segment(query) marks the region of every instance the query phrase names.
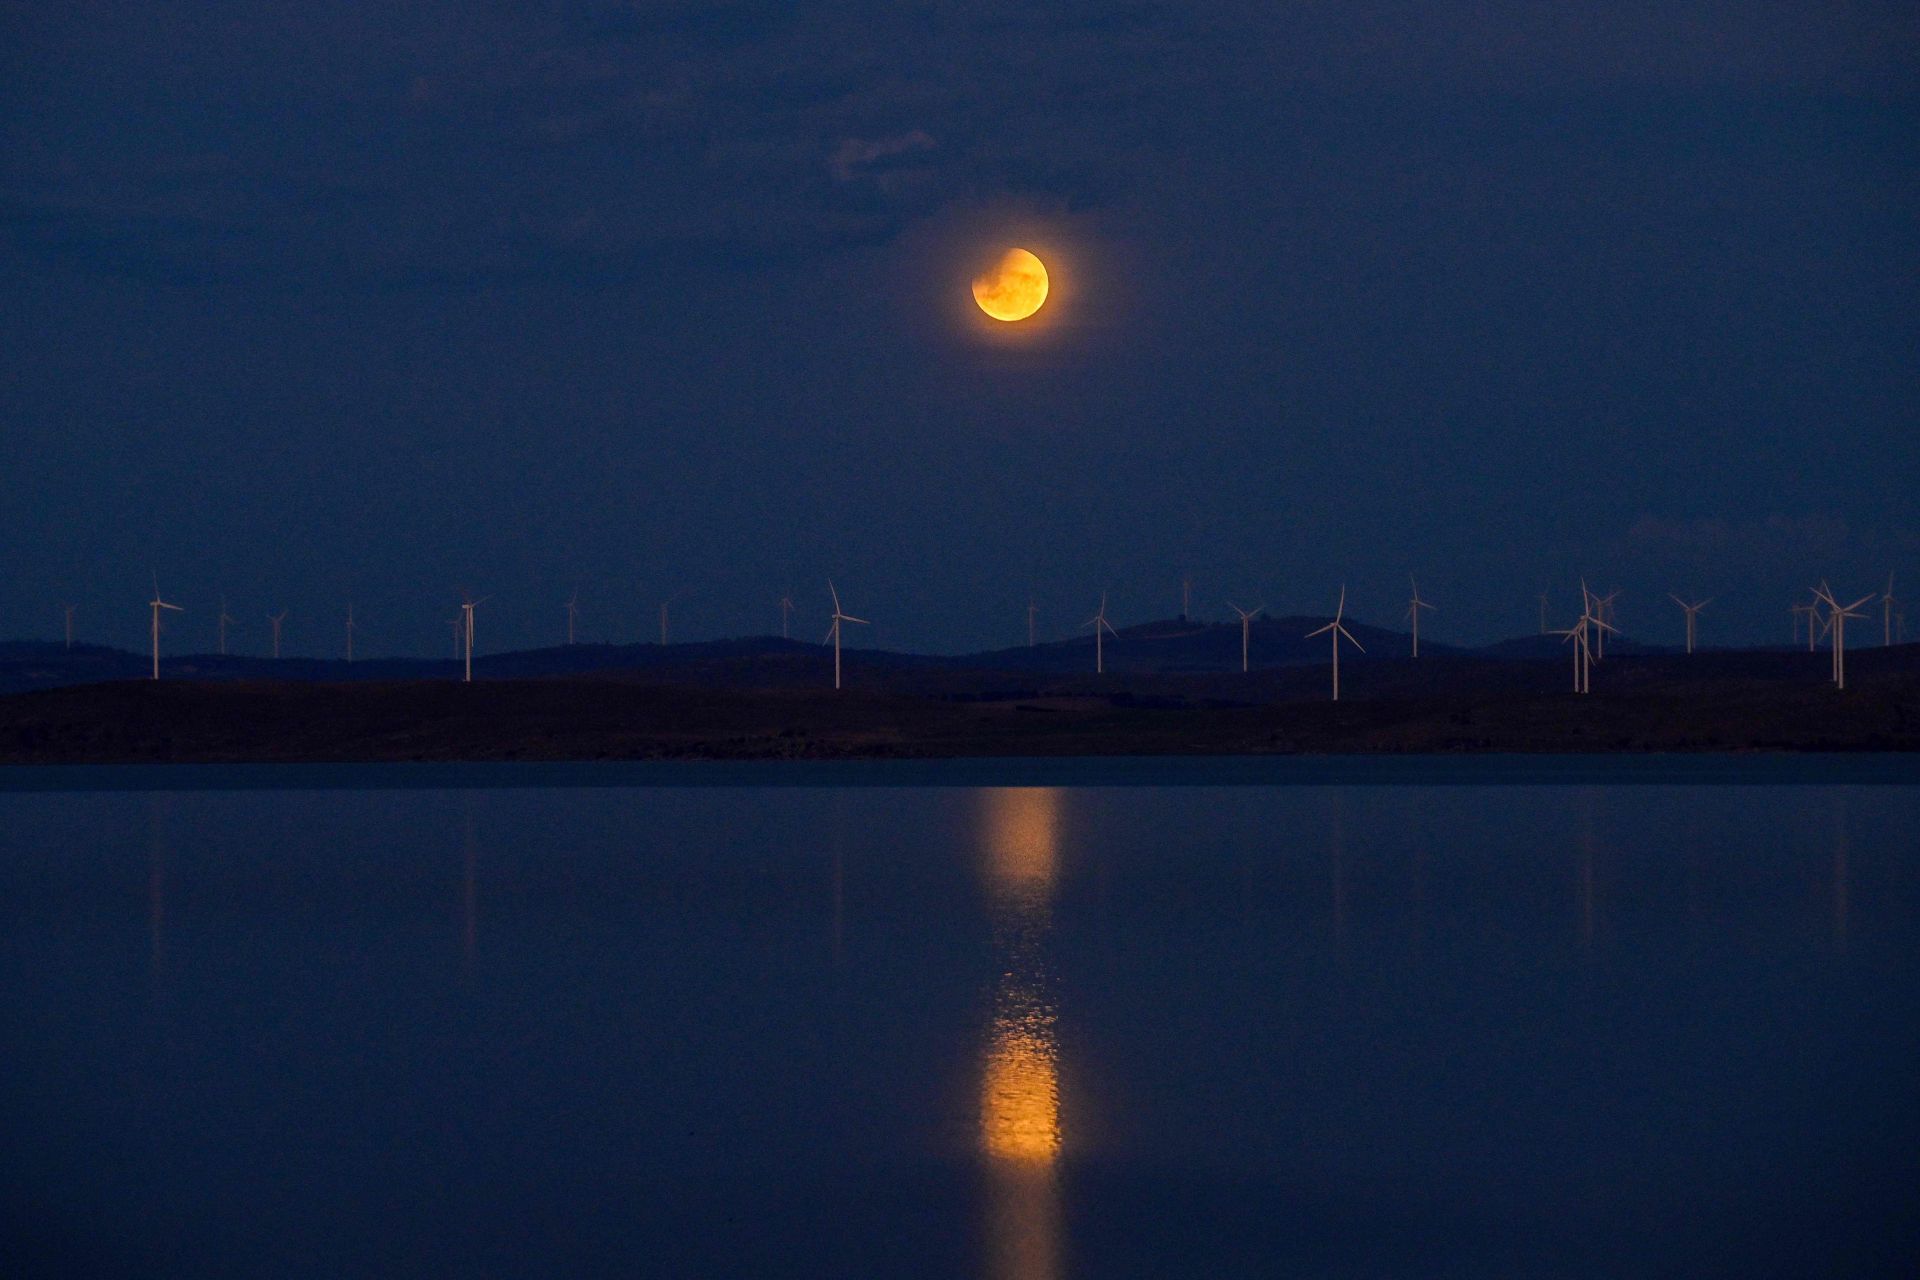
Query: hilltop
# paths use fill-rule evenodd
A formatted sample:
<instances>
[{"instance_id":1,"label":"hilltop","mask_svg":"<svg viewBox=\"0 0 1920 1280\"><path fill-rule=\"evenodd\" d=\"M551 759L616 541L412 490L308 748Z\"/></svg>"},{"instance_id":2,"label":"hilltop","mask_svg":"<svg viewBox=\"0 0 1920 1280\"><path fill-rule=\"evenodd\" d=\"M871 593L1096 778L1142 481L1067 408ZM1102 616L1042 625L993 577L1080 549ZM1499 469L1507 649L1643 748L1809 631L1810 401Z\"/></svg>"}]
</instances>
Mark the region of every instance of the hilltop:
<instances>
[{"instance_id":1,"label":"hilltop","mask_svg":"<svg viewBox=\"0 0 1920 1280\"><path fill-rule=\"evenodd\" d=\"M165 663L163 681L144 680L145 659L113 650L0 645L0 676L15 693L0 697L0 762L507 760L1119 755L1314 752L1920 750L1920 644L1850 652L1848 690L1831 687L1827 655L1790 649L1677 653L1624 643L1595 668L1592 695L1573 696L1567 651L1545 637L1475 651L1424 643L1418 661L1404 656L1404 636L1355 625L1366 652L1342 655L1342 701L1330 703L1325 642L1302 639L1322 618L1264 620L1252 633L1253 672L1239 671L1240 627L1170 622L1128 628L1107 642L1108 672L1095 676L1087 639L952 658L848 650L848 688L832 690L830 649L765 638L689 645L579 646L476 658L476 681L463 685L452 661L332 661L183 657Z\"/></svg>"},{"instance_id":2,"label":"hilltop","mask_svg":"<svg viewBox=\"0 0 1920 1280\"><path fill-rule=\"evenodd\" d=\"M814 684L831 669L831 647L769 636L683 643L583 644L475 655L476 680L531 679L590 675L635 676L671 682L759 688ZM418 680L458 680L462 664L454 659L364 658L350 663L340 659L162 653L162 677L206 682L263 681L391 683ZM1123 627L1105 643L1106 674L1115 677L1240 674L1241 626L1175 618ZM1063 676L1094 673L1094 642L1090 636L953 656L848 647L847 668L864 679L947 673L1018 672ZM149 677L149 654L101 646L13 641L0 643L0 694ZM1330 620L1322 615L1257 619L1249 633L1249 660L1255 672L1328 664L1328 641L1305 636ZM1422 658L1492 662L1570 663L1570 652L1557 636L1526 636L1472 649L1421 639ZM1396 663L1411 651L1407 633L1348 620L1347 625L1365 651L1342 648L1342 673ZM1643 656L1675 652L1624 637L1609 643L1610 652ZM1702 651L1702 655L1801 653L1791 648Z\"/></svg>"}]
</instances>

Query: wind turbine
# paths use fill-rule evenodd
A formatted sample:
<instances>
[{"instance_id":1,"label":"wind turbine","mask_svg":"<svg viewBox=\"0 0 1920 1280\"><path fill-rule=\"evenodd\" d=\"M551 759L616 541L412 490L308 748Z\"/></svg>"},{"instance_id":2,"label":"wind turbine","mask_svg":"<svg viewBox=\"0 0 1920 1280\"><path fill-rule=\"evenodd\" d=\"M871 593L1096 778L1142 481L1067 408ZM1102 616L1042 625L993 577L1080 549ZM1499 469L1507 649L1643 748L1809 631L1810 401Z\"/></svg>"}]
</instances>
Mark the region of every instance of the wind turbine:
<instances>
[{"instance_id":1,"label":"wind turbine","mask_svg":"<svg viewBox=\"0 0 1920 1280\"><path fill-rule=\"evenodd\" d=\"M1096 674L1104 674L1104 663L1103 646L1104 634L1117 634L1106 617L1107 595L1103 592L1098 612L1082 626L1091 626L1095 630L1096 646Z\"/></svg>"},{"instance_id":2,"label":"wind turbine","mask_svg":"<svg viewBox=\"0 0 1920 1280\"><path fill-rule=\"evenodd\" d=\"M784 641L790 639L790 617L796 607L789 591L782 596L779 602L782 624L782 637Z\"/></svg>"},{"instance_id":3,"label":"wind turbine","mask_svg":"<svg viewBox=\"0 0 1920 1280\"><path fill-rule=\"evenodd\" d=\"M73 647L74 635L73 619L77 606L73 604L66 604L62 606L65 623L65 631L66 649L70 651Z\"/></svg>"},{"instance_id":4,"label":"wind turbine","mask_svg":"<svg viewBox=\"0 0 1920 1280\"><path fill-rule=\"evenodd\" d=\"M835 690L842 688L842 668L841 657L842 623L852 623L862 625L870 625L867 621L843 613L833 582L829 579L829 588L833 603L833 610L831 626L827 638L831 639L834 645L834 656Z\"/></svg>"},{"instance_id":5,"label":"wind turbine","mask_svg":"<svg viewBox=\"0 0 1920 1280\"><path fill-rule=\"evenodd\" d=\"M469 595L463 594L464 598L461 606L464 635L464 652L465 666L463 682L471 682L471 672L474 638L474 612L478 605L491 598L490 596L475 600Z\"/></svg>"},{"instance_id":6,"label":"wind turbine","mask_svg":"<svg viewBox=\"0 0 1920 1280\"><path fill-rule=\"evenodd\" d=\"M1584 612L1573 627L1550 632L1564 637L1563 643L1570 642L1574 643L1573 656L1573 690L1576 694L1588 692L1588 669L1591 657L1588 639L1588 624L1591 616Z\"/></svg>"},{"instance_id":7,"label":"wind turbine","mask_svg":"<svg viewBox=\"0 0 1920 1280\"><path fill-rule=\"evenodd\" d=\"M1036 620L1039 610L1031 595L1026 610L1026 615L1029 647L1035 647L1036 641Z\"/></svg>"},{"instance_id":8,"label":"wind turbine","mask_svg":"<svg viewBox=\"0 0 1920 1280\"><path fill-rule=\"evenodd\" d=\"M272 629L272 657L277 660L280 656L280 649L282 629L282 625L288 614L288 610L284 609L278 614L268 616Z\"/></svg>"},{"instance_id":9,"label":"wind turbine","mask_svg":"<svg viewBox=\"0 0 1920 1280\"><path fill-rule=\"evenodd\" d=\"M1596 607L1593 616L1594 621L1599 624L1594 641L1594 661L1604 660L1605 639L1608 633L1618 634L1617 629L1611 625L1614 619L1614 604L1621 591L1617 589L1603 597L1595 595L1591 603Z\"/></svg>"},{"instance_id":10,"label":"wind turbine","mask_svg":"<svg viewBox=\"0 0 1920 1280\"><path fill-rule=\"evenodd\" d=\"M1343 625L1345 584L1341 588L1335 617L1329 624L1307 634L1305 638L1312 638L1324 633L1331 633L1332 655L1332 701L1339 701L1339 645L1342 635L1359 650L1365 652L1364 648Z\"/></svg>"},{"instance_id":11,"label":"wind turbine","mask_svg":"<svg viewBox=\"0 0 1920 1280\"><path fill-rule=\"evenodd\" d=\"M154 599L150 602L151 616L152 663L152 680L159 680L159 649L162 612L166 610L185 612L182 607L164 601L158 586L156 573L154 577Z\"/></svg>"},{"instance_id":12,"label":"wind turbine","mask_svg":"<svg viewBox=\"0 0 1920 1280\"><path fill-rule=\"evenodd\" d=\"M227 652L227 624L238 621L228 614L225 598L223 595L220 599L220 612L217 620L218 632L218 646L220 655L225 656Z\"/></svg>"},{"instance_id":13,"label":"wind turbine","mask_svg":"<svg viewBox=\"0 0 1920 1280\"><path fill-rule=\"evenodd\" d=\"M1190 617L1190 600L1192 581L1191 572L1182 575L1182 597L1181 620L1186 622Z\"/></svg>"},{"instance_id":14,"label":"wind turbine","mask_svg":"<svg viewBox=\"0 0 1920 1280\"><path fill-rule=\"evenodd\" d=\"M1813 589L1813 596L1809 618L1810 627L1817 618L1820 623L1819 636L1825 637L1833 634L1834 625L1830 612L1823 613L1821 608L1833 599L1824 579L1819 587ZM1836 682L1839 678L1839 655L1830 647L1830 678ZM1809 651L1813 649L1813 638L1810 634Z\"/></svg>"},{"instance_id":15,"label":"wind turbine","mask_svg":"<svg viewBox=\"0 0 1920 1280\"><path fill-rule=\"evenodd\" d=\"M570 647L576 643L576 629L578 598L579 592L577 587L565 605L567 617L567 643Z\"/></svg>"},{"instance_id":16,"label":"wind turbine","mask_svg":"<svg viewBox=\"0 0 1920 1280\"><path fill-rule=\"evenodd\" d=\"M1844 606L1833 597L1824 581L1816 594L1829 606L1825 628L1832 635L1833 669L1833 679L1838 689L1845 690L1844 645L1844 623L1849 618L1865 618L1869 616L1859 610L1874 599L1872 593Z\"/></svg>"},{"instance_id":17,"label":"wind turbine","mask_svg":"<svg viewBox=\"0 0 1920 1280\"><path fill-rule=\"evenodd\" d=\"M353 661L355 625L353 604L350 600L347 604L346 617L346 660L350 665Z\"/></svg>"},{"instance_id":18,"label":"wind turbine","mask_svg":"<svg viewBox=\"0 0 1920 1280\"><path fill-rule=\"evenodd\" d=\"M1574 692L1579 693L1590 693L1591 666L1596 659L1591 635L1603 635L1615 628L1592 612L1584 611L1573 627L1552 632L1574 643Z\"/></svg>"},{"instance_id":19,"label":"wind turbine","mask_svg":"<svg viewBox=\"0 0 1920 1280\"><path fill-rule=\"evenodd\" d=\"M1251 621L1263 611L1264 606L1256 606L1252 611L1244 610L1229 600L1229 606L1239 617L1242 623L1242 670L1244 674L1250 670L1249 657L1250 629Z\"/></svg>"},{"instance_id":20,"label":"wind turbine","mask_svg":"<svg viewBox=\"0 0 1920 1280\"><path fill-rule=\"evenodd\" d=\"M1885 590L1880 599L1883 615L1883 647L1890 646L1893 642L1893 618L1897 601L1892 592L1893 573L1890 572Z\"/></svg>"},{"instance_id":21,"label":"wind turbine","mask_svg":"<svg viewBox=\"0 0 1920 1280\"><path fill-rule=\"evenodd\" d=\"M1670 591L1669 596L1685 612L1686 650L1688 654L1693 654L1695 650L1697 615L1712 599L1689 603Z\"/></svg>"},{"instance_id":22,"label":"wind turbine","mask_svg":"<svg viewBox=\"0 0 1920 1280\"><path fill-rule=\"evenodd\" d=\"M1806 615L1807 648L1809 652L1813 652L1815 643L1814 618L1817 613L1816 604L1795 604L1790 607L1790 612L1793 616L1794 633L1793 638L1796 643L1800 637L1800 623L1801 615Z\"/></svg>"},{"instance_id":23,"label":"wind turbine","mask_svg":"<svg viewBox=\"0 0 1920 1280\"><path fill-rule=\"evenodd\" d=\"M1434 611L1436 607L1422 600L1418 594L1417 584L1411 574L1409 579L1412 592L1407 615L1412 625L1412 657L1418 658L1419 633L1418 629L1419 614L1422 609Z\"/></svg>"}]
</instances>

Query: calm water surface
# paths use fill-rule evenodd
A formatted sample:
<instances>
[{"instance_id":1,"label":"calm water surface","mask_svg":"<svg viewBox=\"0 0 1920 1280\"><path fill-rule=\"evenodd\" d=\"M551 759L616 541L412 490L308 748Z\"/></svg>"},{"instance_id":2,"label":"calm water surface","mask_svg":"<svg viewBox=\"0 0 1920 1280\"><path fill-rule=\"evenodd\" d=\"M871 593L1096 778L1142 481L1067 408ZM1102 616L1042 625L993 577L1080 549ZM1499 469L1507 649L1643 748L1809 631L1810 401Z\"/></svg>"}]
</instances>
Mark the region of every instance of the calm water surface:
<instances>
[{"instance_id":1,"label":"calm water surface","mask_svg":"<svg viewBox=\"0 0 1920 1280\"><path fill-rule=\"evenodd\" d=\"M0 795L0 1213L9 1275L338 1277L367 1275L880 1276L1792 1276L1920 1274L1920 789L1908 787L1250 786L364 790Z\"/></svg>"}]
</instances>

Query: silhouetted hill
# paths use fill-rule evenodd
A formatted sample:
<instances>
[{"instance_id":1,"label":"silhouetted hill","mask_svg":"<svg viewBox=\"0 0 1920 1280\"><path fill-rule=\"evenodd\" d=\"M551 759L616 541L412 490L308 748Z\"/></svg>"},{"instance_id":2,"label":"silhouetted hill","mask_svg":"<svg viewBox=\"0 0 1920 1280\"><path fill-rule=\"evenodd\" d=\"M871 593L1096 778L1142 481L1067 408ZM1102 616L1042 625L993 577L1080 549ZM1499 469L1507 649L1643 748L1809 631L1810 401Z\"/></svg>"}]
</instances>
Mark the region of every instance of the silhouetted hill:
<instances>
[{"instance_id":1,"label":"silhouetted hill","mask_svg":"<svg viewBox=\"0 0 1920 1280\"><path fill-rule=\"evenodd\" d=\"M1307 638L1327 617L1258 619L1249 630L1250 673L1240 672L1240 625L1163 620L1127 627L1105 641L1106 675L1096 677L1092 636L952 657L849 648L844 655L848 682L855 686L955 699L1052 688L1070 696L1182 697L1237 703L1310 699L1324 695L1329 685L1329 637ZM475 656L475 681L582 678L742 690L811 689L831 684L832 648L771 636L683 644L577 645ZM1471 650L1423 640L1421 658L1409 659L1410 638L1401 632L1350 621L1349 628L1365 649L1342 646L1342 690L1345 698L1507 695L1556 692L1571 685L1572 649L1555 636L1526 636ZM358 661L191 654L162 658L163 679L200 682L355 683L459 682L462 664L450 659L365 659ZM1619 637L1593 675L1596 693L1630 677L1629 671L1824 682L1829 655L1789 646L1744 650L1704 650L1693 656ZM0 642L0 694L147 678L148 656L104 647ZM1920 645L1891 649L1863 648L1849 653L1850 670L1914 654Z\"/></svg>"},{"instance_id":2,"label":"silhouetted hill","mask_svg":"<svg viewBox=\"0 0 1920 1280\"><path fill-rule=\"evenodd\" d=\"M1112 674L1240 672L1242 630L1238 621L1214 624L1170 618L1122 628L1105 639L1105 670ZM1248 631L1248 658L1254 668L1284 667L1328 662L1331 655L1326 635L1308 641L1305 636L1331 619L1290 616L1256 619ZM1095 645L1090 631L1084 637L968 655L952 660L957 664L985 669L1045 672L1094 671ZM1411 647L1410 635L1348 620L1346 626L1367 652L1343 646L1342 663L1408 655ZM1422 653L1437 656L1467 651L1422 639Z\"/></svg>"},{"instance_id":3,"label":"silhouetted hill","mask_svg":"<svg viewBox=\"0 0 1920 1280\"><path fill-rule=\"evenodd\" d=\"M533 679L594 674L624 674L690 681L739 680L754 686L806 682L831 656L831 648L770 637L679 644L581 645L477 655L474 660L475 679ZM456 659L367 658L354 661L293 657L278 659L241 655L162 655L162 678L217 682L273 680L324 683L459 680L464 665ZM0 642L0 693L149 677L152 662L148 655L98 646L77 646L69 652L59 643ZM945 659L878 651L860 651L860 662L874 669L911 670L942 665Z\"/></svg>"},{"instance_id":4,"label":"silhouetted hill","mask_svg":"<svg viewBox=\"0 0 1920 1280\"><path fill-rule=\"evenodd\" d=\"M1821 654L1620 655L1595 670L1592 695L1576 696L1561 665L1466 656L1386 660L1355 667L1338 704L1328 700L1325 667L1273 667L1250 673L1049 674L867 664L840 693L821 680L816 655L803 655L805 682L754 686L738 680L731 661L784 664L792 654L709 655L715 666L676 664L672 680L633 671L529 679L374 681L137 680L73 686L0 697L0 762L539 760L683 758L805 758L1348 752L1913 751L1920 748L1920 646L1863 651L1849 660L1849 690L1833 689Z\"/></svg>"}]
</instances>

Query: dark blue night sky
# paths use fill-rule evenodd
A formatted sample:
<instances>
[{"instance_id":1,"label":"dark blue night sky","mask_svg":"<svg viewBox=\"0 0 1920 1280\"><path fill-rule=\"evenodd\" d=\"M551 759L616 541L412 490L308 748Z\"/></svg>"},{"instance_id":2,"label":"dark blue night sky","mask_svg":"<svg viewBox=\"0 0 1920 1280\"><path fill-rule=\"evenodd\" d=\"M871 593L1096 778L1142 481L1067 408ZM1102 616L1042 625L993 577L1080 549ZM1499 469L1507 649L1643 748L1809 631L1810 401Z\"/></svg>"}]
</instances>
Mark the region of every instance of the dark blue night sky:
<instances>
[{"instance_id":1,"label":"dark blue night sky","mask_svg":"<svg viewBox=\"0 0 1920 1280\"><path fill-rule=\"evenodd\" d=\"M1920 21L1907 3L1293 4L607 2L31 4L3 3L0 33L0 636L55 635L62 600L77 600L83 638L139 646L151 573L186 607L168 647L209 649L221 592L259 650L268 611L290 607L289 652L334 653L351 596L363 652L440 654L458 591L484 592L481 649L555 642L576 583L587 638L649 639L671 594L678 640L770 630L789 585L808 639L823 629L828 575L880 645L952 650L1016 643L1032 589L1046 634L1068 634L1109 590L1117 623L1173 613L1190 570L1199 614L1224 617L1223 598L1324 613L1343 579L1362 618L1397 620L1410 571L1440 608L1428 634L1469 642L1533 630L1540 590L1569 618L1579 575L1619 588L1628 631L1676 641L1669 589L1719 597L1701 623L1704 641L1785 641L1792 596L1823 575L1848 599L1898 573L1920 594L1920 314ZM1013 243L1041 253L1060 288L1030 332L991 331L966 294L982 257Z\"/></svg>"}]
</instances>

